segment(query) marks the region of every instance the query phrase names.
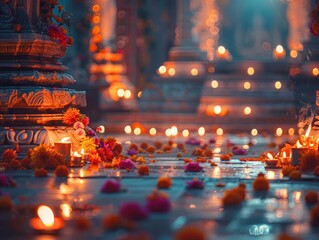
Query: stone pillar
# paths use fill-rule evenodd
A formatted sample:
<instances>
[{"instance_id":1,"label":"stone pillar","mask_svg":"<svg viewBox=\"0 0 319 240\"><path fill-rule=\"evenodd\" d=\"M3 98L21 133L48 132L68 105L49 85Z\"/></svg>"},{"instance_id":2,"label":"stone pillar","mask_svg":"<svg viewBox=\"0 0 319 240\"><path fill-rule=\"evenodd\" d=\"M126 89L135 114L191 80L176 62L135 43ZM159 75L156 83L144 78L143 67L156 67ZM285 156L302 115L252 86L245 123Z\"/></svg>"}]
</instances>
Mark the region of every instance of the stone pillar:
<instances>
[{"instance_id":1,"label":"stone pillar","mask_svg":"<svg viewBox=\"0 0 319 240\"><path fill-rule=\"evenodd\" d=\"M62 138L71 134L72 129L62 124L63 111L69 107L84 107L86 104L86 99L85 92L77 91L68 88L68 85L75 83L74 77L64 71L68 70L58 60L64 56L67 46L63 46L59 41L48 36L48 25L41 13L41 9L40 0L11 0L6 3L0 1L0 116L0 154L7 148L13 148L17 145L20 145L21 155L27 152L28 148L41 144L52 144L58 141Z\"/></svg>"},{"instance_id":2,"label":"stone pillar","mask_svg":"<svg viewBox=\"0 0 319 240\"><path fill-rule=\"evenodd\" d=\"M93 32L91 43L96 46L96 50L92 54L93 60L90 67L90 81L95 83L95 86L98 86L99 96L99 104L100 114L99 118L103 120L103 112L114 111L131 111L137 109L137 102L135 96L135 88L131 83L126 74L126 67L123 61L123 53L118 53L114 41L116 32L117 8L115 0L95 0L92 4L94 13L93 20ZM99 21L94 21L95 17L99 19ZM94 29L100 29L96 32ZM95 39L99 39L98 43Z\"/></svg>"},{"instance_id":3,"label":"stone pillar","mask_svg":"<svg viewBox=\"0 0 319 240\"><path fill-rule=\"evenodd\" d=\"M170 50L169 55L170 60L184 59L190 59L194 60L197 59L201 59L201 53L196 43L194 42L192 34L192 28L193 24L192 20L193 13L191 10L191 0L177 0L177 13L176 11L177 18L176 27L175 46Z\"/></svg>"},{"instance_id":4,"label":"stone pillar","mask_svg":"<svg viewBox=\"0 0 319 240\"><path fill-rule=\"evenodd\" d=\"M154 77L151 86L145 90L144 89L140 105L141 109L146 112L149 111L155 112L157 111L167 113L196 113L198 107L201 90L207 73L206 66L206 62L202 60L200 51L192 37L192 28L193 24L191 20L193 13L191 7L191 0L177 0L177 7L176 11L177 17L175 42L175 46L170 49L169 54L169 60L165 62L158 70L158 75Z\"/></svg>"}]
</instances>

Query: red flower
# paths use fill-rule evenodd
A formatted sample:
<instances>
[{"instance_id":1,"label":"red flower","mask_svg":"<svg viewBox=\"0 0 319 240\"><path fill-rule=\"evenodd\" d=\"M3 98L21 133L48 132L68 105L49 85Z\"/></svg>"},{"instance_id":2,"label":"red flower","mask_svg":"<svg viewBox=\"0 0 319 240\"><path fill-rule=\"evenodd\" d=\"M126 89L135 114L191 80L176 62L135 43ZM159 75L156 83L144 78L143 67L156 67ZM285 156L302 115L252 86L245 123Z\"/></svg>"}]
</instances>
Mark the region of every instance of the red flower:
<instances>
[{"instance_id":1,"label":"red flower","mask_svg":"<svg viewBox=\"0 0 319 240\"><path fill-rule=\"evenodd\" d=\"M85 125L83 126L87 127L89 123L89 118L86 116L84 116L81 120L81 122Z\"/></svg>"}]
</instances>

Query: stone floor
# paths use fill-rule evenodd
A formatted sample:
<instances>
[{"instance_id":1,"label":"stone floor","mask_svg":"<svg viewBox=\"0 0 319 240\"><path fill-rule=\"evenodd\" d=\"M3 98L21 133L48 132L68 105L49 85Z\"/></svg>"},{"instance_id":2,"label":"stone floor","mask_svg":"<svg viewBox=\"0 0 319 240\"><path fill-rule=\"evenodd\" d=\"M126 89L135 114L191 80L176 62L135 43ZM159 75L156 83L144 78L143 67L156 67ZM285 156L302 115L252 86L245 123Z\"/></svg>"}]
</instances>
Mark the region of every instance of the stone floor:
<instances>
[{"instance_id":1,"label":"stone floor","mask_svg":"<svg viewBox=\"0 0 319 240\"><path fill-rule=\"evenodd\" d=\"M263 163L257 162L243 162L239 160L240 156L236 156L228 163L220 162L217 153L213 160L219 165L213 168L207 163L201 164L204 168L204 172L194 173L185 173L183 169L184 162L176 158L177 148L169 154L153 154L157 162L149 164L151 171L149 176L139 177L136 171L128 172L122 170L100 169L92 172L87 165L81 169L72 169L72 175L67 179L55 178L52 173L48 178L40 179L34 179L32 171L16 171L4 173L13 177L17 183L17 188L1 188L2 192L11 196L16 206L34 206L40 204L46 204L58 211L60 204L69 203L74 209L71 213L71 217L65 220L65 226L57 236L36 234L27 224L31 217L31 212L20 213L15 212L9 216L0 212L0 239L36 239L40 240L59 239L119 239L124 236L135 234L121 230L110 232L104 231L101 226L101 220L107 214L118 211L119 205L124 202L133 200L144 204L146 196L156 187L156 183L159 176L168 176L173 178L172 187L164 191L169 195L172 205L171 213L165 214L151 214L147 220L138 222L136 232L147 232L152 238L161 240L172 239L173 233L183 226L190 223L200 224L208 239L276 239L279 233L287 232L300 239L319 239L319 232L311 228L309 224L309 208L304 202L304 196L307 191L312 190L319 192L319 178L315 178L310 174L304 174L302 181L291 181L287 178L282 176L279 169L265 169ZM221 205L221 199L225 190L236 187L240 183L245 183L247 187L247 195L246 199L240 208L228 210ZM271 183L270 191L262 197L252 192L252 182L259 172L265 172ZM107 178L119 178L125 191L115 194L100 194L100 188ZM267 144L274 141L281 142L285 139L273 139L260 137L253 140L258 142L249 150L248 157L257 156L263 151L267 150ZM220 148L222 153L226 151L225 143L227 138L238 145L246 144L250 138L241 136L229 136L218 139L216 144L210 145L211 149ZM93 226L90 231L79 231L74 228L74 217L79 214L83 214L92 220ZM205 183L205 190L186 190L185 182L195 177L202 179ZM130 142L155 141L148 137L130 138L126 136L118 136L126 148ZM217 187L216 183L226 183L224 188ZM13 225L11 221L14 217L19 224ZM194 147L188 146L189 153ZM190 154L184 157L192 157Z\"/></svg>"}]
</instances>

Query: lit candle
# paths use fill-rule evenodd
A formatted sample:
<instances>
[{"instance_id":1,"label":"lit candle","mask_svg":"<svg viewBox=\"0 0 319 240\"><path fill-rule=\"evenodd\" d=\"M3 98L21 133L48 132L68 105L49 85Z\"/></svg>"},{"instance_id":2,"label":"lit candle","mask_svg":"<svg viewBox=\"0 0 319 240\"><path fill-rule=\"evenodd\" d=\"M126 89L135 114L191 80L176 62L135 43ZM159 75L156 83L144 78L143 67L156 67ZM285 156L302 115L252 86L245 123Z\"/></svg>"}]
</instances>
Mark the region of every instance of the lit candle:
<instances>
[{"instance_id":1,"label":"lit candle","mask_svg":"<svg viewBox=\"0 0 319 240\"><path fill-rule=\"evenodd\" d=\"M278 159L274 158L272 154L271 153L267 153L267 157L265 163L266 161L266 166L269 167L276 167L277 163L278 163Z\"/></svg>"},{"instance_id":2,"label":"lit candle","mask_svg":"<svg viewBox=\"0 0 319 240\"><path fill-rule=\"evenodd\" d=\"M81 152L82 158L84 163L88 162L89 160L89 155L87 152L86 154L84 150L82 147Z\"/></svg>"},{"instance_id":3,"label":"lit candle","mask_svg":"<svg viewBox=\"0 0 319 240\"><path fill-rule=\"evenodd\" d=\"M275 60L281 60L285 58L286 52L282 45L277 45L273 52L273 56Z\"/></svg>"},{"instance_id":4,"label":"lit candle","mask_svg":"<svg viewBox=\"0 0 319 240\"><path fill-rule=\"evenodd\" d=\"M71 146L70 137L64 137L66 138L62 138L60 142L55 142L54 145L55 151L59 152L60 153L64 156L65 161L69 162L71 158Z\"/></svg>"},{"instance_id":5,"label":"lit candle","mask_svg":"<svg viewBox=\"0 0 319 240\"><path fill-rule=\"evenodd\" d=\"M295 146L291 148L291 164L294 166L298 165L300 161L301 156L306 152L309 148L302 145L299 140L297 141Z\"/></svg>"},{"instance_id":6,"label":"lit candle","mask_svg":"<svg viewBox=\"0 0 319 240\"><path fill-rule=\"evenodd\" d=\"M283 150L282 155L279 159L282 166L284 166L289 165L289 164L291 161L291 150L290 152L290 156L287 156L286 151L284 151Z\"/></svg>"},{"instance_id":7,"label":"lit candle","mask_svg":"<svg viewBox=\"0 0 319 240\"><path fill-rule=\"evenodd\" d=\"M32 218L30 221L30 225L34 230L45 233L54 233L58 231L64 227L64 223L63 219L54 216L53 212L48 206L42 205L37 210L38 217Z\"/></svg>"},{"instance_id":8,"label":"lit candle","mask_svg":"<svg viewBox=\"0 0 319 240\"><path fill-rule=\"evenodd\" d=\"M81 167L83 164L82 160L83 158L81 154L78 154L78 153L76 150L73 154L71 164L69 164L73 167Z\"/></svg>"}]
</instances>

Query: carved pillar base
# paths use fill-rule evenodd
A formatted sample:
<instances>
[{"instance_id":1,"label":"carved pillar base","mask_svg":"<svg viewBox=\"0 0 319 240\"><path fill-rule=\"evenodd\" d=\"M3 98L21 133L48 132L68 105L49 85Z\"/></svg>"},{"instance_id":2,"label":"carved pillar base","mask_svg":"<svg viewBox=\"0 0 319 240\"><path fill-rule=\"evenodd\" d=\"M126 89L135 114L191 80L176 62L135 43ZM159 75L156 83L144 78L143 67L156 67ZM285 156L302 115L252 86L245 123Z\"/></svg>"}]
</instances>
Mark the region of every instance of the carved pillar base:
<instances>
[{"instance_id":1,"label":"carved pillar base","mask_svg":"<svg viewBox=\"0 0 319 240\"><path fill-rule=\"evenodd\" d=\"M0 127L0 153L9 148L17 149L19 157L21 158L25 157L29 149L34 147L40 144L52 145L53 146L55 142L59 142L62 138L67 137L71 137L72 147L73 151L79 149L80 145L80 140L75 133L75 131L72 127L58 126L31 126L27 127L13 127L15 128L7 127Z\"/></svg>"}]
</instances>

